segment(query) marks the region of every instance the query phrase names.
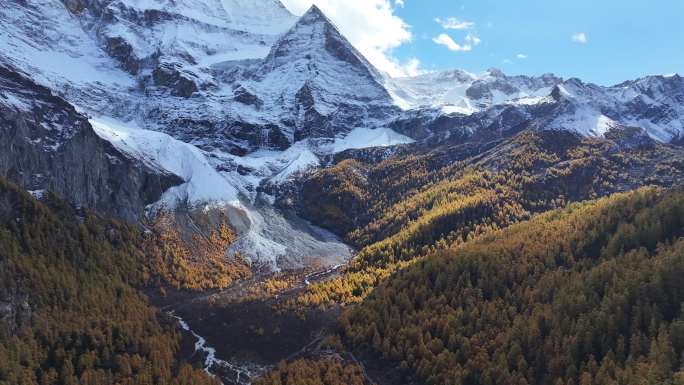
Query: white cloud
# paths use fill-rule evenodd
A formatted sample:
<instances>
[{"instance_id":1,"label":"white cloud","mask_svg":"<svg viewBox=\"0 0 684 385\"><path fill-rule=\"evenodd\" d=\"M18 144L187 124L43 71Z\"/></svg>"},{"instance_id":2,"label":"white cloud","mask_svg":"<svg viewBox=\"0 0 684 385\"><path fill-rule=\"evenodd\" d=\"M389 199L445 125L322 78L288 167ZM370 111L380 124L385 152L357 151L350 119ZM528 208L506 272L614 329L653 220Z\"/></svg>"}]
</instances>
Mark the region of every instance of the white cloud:
<instances>
[{"instance_id":1,"label":"white cloud","mask_svg":"<svg viewBox=\"0 0 684 385\"><path fill-rule=\"evenodd\" d=\"M443 33L433 38L433 42L446 47L450 50L456 52L465 52L470 51L481 43L481 39L477 34L475 30L475 23L473 22L461 20L453 17L449 17L445 19L439 18L435 18L435 22L439 23L445 30L467 30L468 32L465 38L465 42L461 44L456 42L452 37L445 33Z\"/></svg>"},{"instance_id":2,"label":"white cloud","mask_svg":"<svg viewBox=\"0 0 684 385\"><path fill-rule=\"evenodd\" d=\"M514 62L510 59L504 59L503 62L505 64L513 64Z\"/></svg>"},{"instance_id":3,"label":"white cloud","mask_svg":"<svg viewBox=\"0 0 684 385\"><path fill-rule=\"evenodd\" d=\"M416 76L425 73L425 71L421 69L421 63L419 59L414 57L414 58L409 59L409 61L403 67L404 71L407 76Z\"/></svg>"},{"instance_id":4,"label":"white cloud","mask_svg":"<svg viewBox=\"0 0 684 385\"><path fill-rule=\"evenodd\" d=\"M452 51L457 52L466 52L472 50L472 44L468 43L462 45L454 41L449 35L443 33L436 37L432 41L439 45L443 45Z\"/></svg>"},{"instance_id":5,"label":"white cloud","mask_svg":"<svg viewBox=\"0 0 684 385\"><path fill-rule=\"evenodd\" d=\"M392 55L392 51L403 44L411 42L412 34L409 27L404 20L394 14L394 5L399 6L403 5L404 0L372 0L281 0L292 13L299 15L303 14L311 5L316 4L338 27L346 38L376 67L394 77L401 76L407 76L409 71L414 69L415 62L402 63Z\"/></svg>"},{"instance_id":6,"label":"white cloud","mask_svg":"<svg viewBox=\"0 0 684 385\"><path fill-rule=\"evenodd\" d=\"M586 34L583 32L578 32L580 33L576 33L571 36L572 41L582 44L583 44L587 43L588 39Z\"/></svg>"},{"instance_id":7,"label":"white cloud","mask_svg":"<svg viewBox=\"0 0 684 385\"><path fill-rule=\"evenodd\" d=\"M475 23L473 22L461 20L453 17L449 17L445 19L435 18L435 21L441 25L444 29L461 30L471 29L475 27Z\"/></svg>"},{"instance_id":8,"label":"white cloud","mask_svg":"<svg viewBox=\"0 0 684 385\"><path fill-rule=\"evenodd\" d=\"M405 5L405 1L403 0L395 0L395 6L399 7L404 8Z\"/></svg>"},{"instance_id":9,"label":"white cloud","mask_svg":"<svg viewBox=\"0 0 684 385\"><path fill-rule=\"evenodd\" d=\"M528 55L526 54L520 53L516 55L516 58L519 59L523 60L528 58Z\"/></svg>"},{"instance_id":10,"label":"white cloud","mask_svg":"<svg viewBox=\"0 0 684 385\"><path fill-rule=\"evenodd\" d=\"M476 35L472 33L468 33L465 39L468 44L475 46L479 45L481 43L481 39Z\"/></svg>"}]
</instances>

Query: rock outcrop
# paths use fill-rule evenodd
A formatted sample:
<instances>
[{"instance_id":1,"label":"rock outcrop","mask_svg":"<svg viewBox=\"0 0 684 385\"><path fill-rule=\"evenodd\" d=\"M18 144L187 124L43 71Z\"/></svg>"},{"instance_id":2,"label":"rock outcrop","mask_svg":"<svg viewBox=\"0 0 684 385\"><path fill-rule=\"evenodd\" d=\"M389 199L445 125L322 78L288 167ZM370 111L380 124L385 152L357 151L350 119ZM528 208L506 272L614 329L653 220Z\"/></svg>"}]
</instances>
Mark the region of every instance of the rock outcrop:
<instances>
[{"instance_id":1,"label":"rock outcrop","mask_svg":"<svg viewBox=\"0 0 684 385\"><path fill-rule=\"evenodd\" d=\"M21 74L5 67L0 68L0 173L37 195L46 190L54 191L73 204L94 209L101 213L133 221L137 221L147 205L157 201L167 189L182 182L181 178L162 170L153 169L144 164L121 153L110 144L96 135L85 116L77 112L75 108L46 88L36 84Z\"/></svg>"}]
</instances>

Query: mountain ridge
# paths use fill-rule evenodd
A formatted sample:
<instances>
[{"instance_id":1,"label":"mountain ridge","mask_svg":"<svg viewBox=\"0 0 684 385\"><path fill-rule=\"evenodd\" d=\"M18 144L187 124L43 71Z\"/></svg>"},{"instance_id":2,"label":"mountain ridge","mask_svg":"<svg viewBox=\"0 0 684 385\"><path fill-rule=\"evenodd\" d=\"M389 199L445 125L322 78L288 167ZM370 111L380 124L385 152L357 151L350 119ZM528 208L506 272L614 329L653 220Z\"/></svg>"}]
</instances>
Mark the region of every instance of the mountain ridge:
<instances>
[{"instance_id":1,"label":"mountain ridge","mask_svg":"<svg viewBox=\"0 0 684 385\"><path fill-rule=\"evenodd\" d=\"M213 0L152 1L141 3L128 0L43 0L30 4L12 3L0 11L1 63L16 72L30 73L34 82L51 89L99 129L95 132L131 159L154 166L161 174L181 175L182 185L164 189L155 203L143 198L149 207L228 206L246 214L245 238L255 248L267 247L269 252L290 249L267 242L273 223L262 218L275 214L268 209L288 183L309 172L331 164L343 152L376 146L365 153L385 159L397 151L395 146L414 143L408 147L419 155L435 147L496 142L508 139L525 130L568 130L588 137L610 135L614 132L639 130L661 142L679 142L684 131L684 85L681 77L647 77L608 88L548 74L536 77L507 75L495 68L478 75L456 70L398 79L389 78L369 63L316 5L297 19L275 0L217 2ZM172 162L166 145L180 152L179 160ZM264 23L271 25L263 34L254 29ZM82 186L74 186L73 196L83 195ZM31 106L13 106L30 113ZM209 186L227 186L210 193Z\"/></svg>"}]
</instances>

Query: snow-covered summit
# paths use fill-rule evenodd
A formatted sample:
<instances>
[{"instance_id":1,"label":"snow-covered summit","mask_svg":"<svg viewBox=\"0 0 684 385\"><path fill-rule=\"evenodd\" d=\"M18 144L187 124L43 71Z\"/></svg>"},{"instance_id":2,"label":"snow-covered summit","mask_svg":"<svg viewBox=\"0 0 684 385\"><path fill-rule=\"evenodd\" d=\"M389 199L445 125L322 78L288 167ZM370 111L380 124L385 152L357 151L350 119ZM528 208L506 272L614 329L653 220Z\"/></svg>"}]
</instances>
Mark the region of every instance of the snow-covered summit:
<instances>
[{"instance_id":1,"label":"snow-covered summit","mask_svg":"<svg viewBox=\"0 0 684 385\"><path fill-rule=\"evenodd\" d=\"M335 25L316 6L312 6L287 33L276 42L265 59L250 76L240 81L240 86L237 90L236 100L262 111L261 116L272 115L289 141L294 142L309 137L333 137L359 127L381 127L393 108L393 103L382 83L382 76L342 35Z\"/></svg>"},{"instance_id":2,"label":"snow-covered summit","mask_svg":"<svg viewBox=\"0 0 684 385\"><path fill-rule=\"evenodd\" d=\"M430 73L414 77L394 79L382 75L344 37L329 18L315 6L298 19L276 0L38 0L28 3L10 2L0 10L1 62L31 75L40 83L56 91L84 112L94 112L126 121L134 120L143 128L161 131L207 150L219 149L242 155L262 148L283 150L305 138L337 138L359 128L369 129L393 126L397 120L407 121L406 112L429 110L433 116L469 115L500 106L528 106L547 103L558 104L553 117L544 117L550 128L572 129L586 135L600 135L611 122L642 127L658 140L668 141L681 136L681 79L678 75L649 77L606 88L571 79L565 81L555 76L510 76L494 68L478 75L458 70Z\"/></svg>"},{"instance_id":3,"label":"snow-covered summit","mask_svg":"<svg viewBox=\"0 0 684 385\"><path fill-rule=\"evenodd\" d=\"M330 60L323 55L331 55L336 59L344 62L351 66L362 75L367 76L379 83L382 78L379 72L365 58L341 33L335 24L314 4L296 23L288 32L277 41L259 70L257 74L262 75L284 65L290 64L287 59L305 60L317 66L317 61Z\"/></svg>"},{"instance_id":4,"label":"snow-covered summit","mask_svg":"<svg viewBox=\"0 0 684 385\"><path fill-rule=\"evenodd\" d=\"M119 61L122 68L140 77L142 82L170 88L174 95L188 97L199 90L216 84L213 78L213 66L226 61L264 58L277 38L295 22L296 18L277 0L109 0L79 11L79 7L70 7L86 31L94 35L108 54Z\"/></svg>"},{"instance_id":5,"label":"snow-covered summit","mask_svg":"<svg viewBox=\"0 0 684 385\"><path fill-rule=\"evenodd\" d=\"M648 76L643 78L609 87L604 87L584 82L574 78L559 84L553 89L551 95L559 106L556 116L550 123L550 128L569 129L591 136L601 136L611 128L620 126L642 128L653 138L662 142L668 142L680 138L684 133L684 80L680 77Z\"/></svg>"},{"instance_id":6,"label":"snow-covered summit","mask_svg":"<svg viewBox=\"0 0 684 385\"><path fill-rule=\"evenodd\" d=\"M509 76L497 69L490 69L480 74L475 74L459 70L455 70L429 73L413 77L393 79L388 80L388 86L397 103L405 109L426 108L440 108L446 113L455 113L470 114L497 105L517 101L525 103L531 103L542 97L548 96L554 86L563 80L550 74L537 77L519 76Z\"/></svg>"}]
</instances>

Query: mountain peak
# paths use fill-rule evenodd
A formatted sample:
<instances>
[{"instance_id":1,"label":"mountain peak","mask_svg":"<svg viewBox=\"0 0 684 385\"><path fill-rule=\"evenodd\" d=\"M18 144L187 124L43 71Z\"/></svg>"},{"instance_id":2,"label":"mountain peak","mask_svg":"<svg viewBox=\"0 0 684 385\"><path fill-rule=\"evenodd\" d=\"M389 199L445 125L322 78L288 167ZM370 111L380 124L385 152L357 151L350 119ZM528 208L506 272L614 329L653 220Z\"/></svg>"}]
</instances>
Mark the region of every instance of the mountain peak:
<instances>
[{"instance_id":1,"label":"mountain peak","mask_svg":"<svg viewBox=\"0 0 684 385\"><path fill-rule=\"evenodd\" d=\"M320 8L317 5L313 4L307 11L303 16L310 15L315 15L315 16L327 18Z\"/></svg>"},{"instance_id":2,"label":"mountain peak","mask_svg":"<svg viewBox=\"0 0 684 385\"><path fill-rule=\"evenodd\" d=\"M394 108L389 94L382 84L383 77L342 34L330 19L317 6L312 6L287 33L281 36L268 55L249 79L250 85L258 95L263 95L264 106L272 105L271 111L286 117L296 116L294 120L290 118L291 124L281 130L289 137L296 141L309 137L330 137L351 131L359 122L360 116L378 120L386 117L386 113Z\"/></svg>"},{"instance_id":3,"label":"mountain peak","mask_svg":"<svg viewBox=\"0 0 684 385\"><path fill-rule=\"evenodd\" d=\"M506 76L503 71L497 68L492 67L487 70L487 72L490 76L498 78L502 78L506 77Z\"/></svg>"},{"instance_id":4,"label":"mountain peak","mask_svg":"<svg viewBox=\"0 0 684 385\"><path fill-rule=\"evenodd\" d=\"M285 35L273 46L269 56L265 59L264 67L269 71L278 66L291 64L299 60L303 60L313 65L309 68L325 65L333 57L337 60L344 62L374 79L380 79L381 75L377 71L353 46L343 35L332 21L314 4Z\"/></svg>"},{"instance_id":5,"label":"mountain peak","mask_svg":"<svg viewBox=\"0 0 684 385\"><path fill-rule=\"evenodd\" d=\"M306 13L302 15L297 23L299 25L310 25L319 23L323 23L327 25L334 26L334 24L317 5L312 5Z\"/></svg>"}]
</instances>

